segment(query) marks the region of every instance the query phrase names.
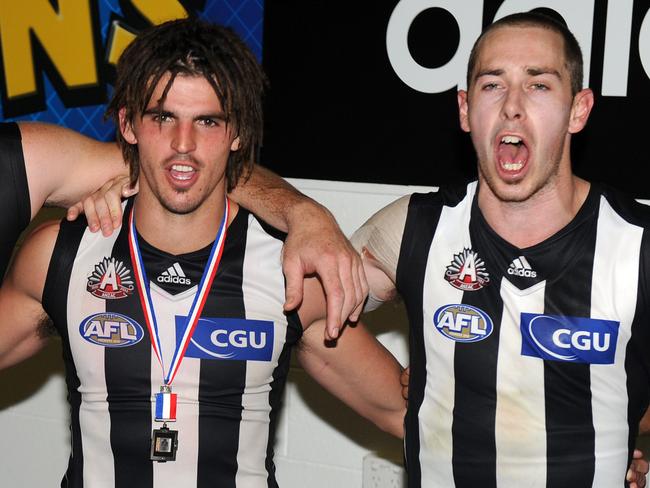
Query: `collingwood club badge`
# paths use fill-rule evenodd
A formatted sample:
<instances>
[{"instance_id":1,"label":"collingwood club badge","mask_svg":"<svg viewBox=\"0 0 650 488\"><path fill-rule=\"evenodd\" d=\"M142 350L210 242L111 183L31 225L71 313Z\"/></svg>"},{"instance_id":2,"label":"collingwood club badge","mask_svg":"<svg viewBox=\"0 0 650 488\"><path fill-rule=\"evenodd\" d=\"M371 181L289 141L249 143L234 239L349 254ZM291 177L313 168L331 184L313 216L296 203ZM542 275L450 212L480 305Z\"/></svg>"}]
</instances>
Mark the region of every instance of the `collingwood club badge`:
<instances>
[{"instance_id":1,"label":"collingwood club badge","mask_svg":"<svg viewBox=\"0 0 650 488\"><path fill-rule=\"evenodd\" d=\"M87 291L96 297L104 299L121 299L133 293L134 288L134 284L131 272L121 261L116 261L114 257L105 258L95 266L93 270L88 277L87 286Z\"/></svg>"},{"instance_id":2,"label":"collingwood club badge","mask_svg":"<svg viewBox=\"0 0 650 488\"><path fill-rule=\"evenodd\" d=\"M463 291L476 291L482 288L488 284L490 279L484 262L473 249L464 248L462 252L455 254L452 261L447 267L444 277L453 287Z\"/></svg>"}]
</instances>

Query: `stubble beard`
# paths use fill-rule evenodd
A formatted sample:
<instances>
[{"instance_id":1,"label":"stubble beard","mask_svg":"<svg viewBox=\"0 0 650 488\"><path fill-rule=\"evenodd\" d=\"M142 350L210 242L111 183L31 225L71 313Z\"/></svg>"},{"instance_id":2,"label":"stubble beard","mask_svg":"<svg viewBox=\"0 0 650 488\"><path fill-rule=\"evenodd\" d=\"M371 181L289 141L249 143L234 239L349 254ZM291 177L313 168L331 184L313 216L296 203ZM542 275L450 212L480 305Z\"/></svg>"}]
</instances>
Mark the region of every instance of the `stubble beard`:
<instances>
[{"instance_id":1,"label":"stubble beard","mask_svg":"<svg viewBox=\"0 0 650 488\"><path fill-rule=\"evenodd\" d=\"M203 200L199 200L195 202L178 203L170 201L162 196L159 196L158 199L161 205L164 209L170 213L177 215L186 215L192 213L198 209L203 202ZM173 190L175 194L184 194L189 192L183 190Z\"/></svg>"},{"instance_id":2,"label":"stubble beard","mask_svg":"<svg viewBox=\"0 0 650 488\"><path fill-rule=\"evenodd\" d=\"M479 160L478 169L480 175L492 194L502 203L521 203L528 202L536 196L543 193L554 185L558 178L560 165L560 157L555 155L548 164L551 165L551 171L539 181L535 182L533 186L524 192L518 191L516 187L526 184L526 177L524 180L515 182L506 182L502 180L493 172L485 171L483 166L491 163L485 163ZM508 191L508 189L514 189L514 191ZM504 184L506 189L502 190Z\"/></svg>"}]
</instances>

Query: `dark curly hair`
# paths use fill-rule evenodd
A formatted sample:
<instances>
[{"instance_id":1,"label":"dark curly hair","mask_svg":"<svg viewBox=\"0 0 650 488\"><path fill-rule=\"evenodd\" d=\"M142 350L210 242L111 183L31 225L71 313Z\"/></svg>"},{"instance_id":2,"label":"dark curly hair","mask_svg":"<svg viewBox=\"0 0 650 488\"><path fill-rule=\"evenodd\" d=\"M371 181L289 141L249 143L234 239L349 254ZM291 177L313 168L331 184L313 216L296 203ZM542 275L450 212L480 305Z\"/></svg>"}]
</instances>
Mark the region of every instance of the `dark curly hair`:
<instances>
[{"instance_id":1,"label":"dark curly hair","mask_svg":"<svg viewBox=\"0 0 650 488\"><path fill-rule=\"evenodd\" d=\"M239 150L231 152L227 163L226 172L228 191L232 190L241 178L248 176L257 157L262 142L263 120L262 97L267 84L267 80L256 58L246 45L230 28L213 24L192 17L165 22L141 32L122 54L117 65L117 74L113 96L107 108L106 116L112 118L119 128L119 111L125 108L125 122L132 124L137 117L143 117L157 83L167 74L171 75L161 97L157 102L159 111L177 75L202 76L211 84L223 108L226 123L232 127L232 133L239 138L240 145ZM139 157L137 145L127 143L118 129L117 137L125 162L129 163L131 181L136 182L139 172Z\"/></svg>"}]
</instances>

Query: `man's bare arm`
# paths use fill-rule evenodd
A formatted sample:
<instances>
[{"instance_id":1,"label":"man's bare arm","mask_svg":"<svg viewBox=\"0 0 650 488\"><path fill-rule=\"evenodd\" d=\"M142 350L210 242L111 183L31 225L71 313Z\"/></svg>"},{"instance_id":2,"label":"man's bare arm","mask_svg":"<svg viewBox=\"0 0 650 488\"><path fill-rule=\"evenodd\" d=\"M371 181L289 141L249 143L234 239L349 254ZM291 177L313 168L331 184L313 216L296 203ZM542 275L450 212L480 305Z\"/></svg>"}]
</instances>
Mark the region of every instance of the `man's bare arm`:
<instances>
[{"instance_id":1,"label":"man's bare arm","mask_svg":"<svg viewBox=\"0 0 650 488\"><path fill-rule=\"evenodd\" d=\"M99 188L111 179L128 173L128 169L124 163L119 149L115 143L106 143L95 140L70 129L51 124L31 122L20 122L19 126L21 134L23 151L30 194L32 218L44 204L66 208L71 206Z\"/></svg>"},{"instance_id":2,"label":"man's bare arm","mask_svg":"<svg viewBox=\"0 0 650 488\"><path fill-rule=\"evenodd\" d=\"M360 258L340 229L332 214L324 207L300 192L283 179L261 166L256 166L248 179L237 186L230 195L233 200L250 210L275 227L288 232L288 236L283 251L283 267L287 280L285 309L290 310L298 307L303 297L303 276L315 273L320 276L327 296L327 317L326 338L336 338L342 325L348 318L353 321L357 320L367 293L367 284Z\"/></svg>"},{"instance_id":3,"label":"man's bare arm","mask_svg":"<svg viewBox=\"0 0 650 488\"><path fill-rule=\"evenodd\" d=\"M305 282L305 300L299 311L305 330L296 350L298 360L307 373L332 394L341 400L362 416L375 424L382 429L398 437L403 437L403 421L406 408L406 403L402 397L400 379L402 368L394 357L365 327L362 323L344 328L335 343L326 343L323 339L324 322L321 318L324 312L324 301L322 289L317 280L312 279Z\"/></svg>"},{"instance_id":4,"label":"man's bare arm","mask_svg":"<svg viewBox=\"0 0 650 488\"><path fill-rule=\"evenodd\" d=\"M43 326L47 317L41 304L42 294L50 259L58 231L58 224L46 224L33 232L21 246L0 290L0 369L16 364L38 352L48 340L48 335Z\"/></svg>"}]
</instances>

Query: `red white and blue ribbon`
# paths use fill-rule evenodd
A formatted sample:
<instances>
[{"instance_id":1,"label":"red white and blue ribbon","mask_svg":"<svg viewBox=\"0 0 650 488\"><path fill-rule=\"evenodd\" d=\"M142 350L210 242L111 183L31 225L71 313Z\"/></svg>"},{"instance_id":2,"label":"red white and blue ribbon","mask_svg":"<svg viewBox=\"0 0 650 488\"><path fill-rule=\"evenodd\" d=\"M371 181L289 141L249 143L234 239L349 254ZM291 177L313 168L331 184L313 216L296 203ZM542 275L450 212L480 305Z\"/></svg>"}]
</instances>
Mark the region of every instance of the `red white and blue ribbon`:
<instances>
[{"instance_id":1,"label":"red white and blue ribbon","mask_svg":"<svg viewBox=\"0 0 650 488\"><path fill-rule=\"evenodd\" d=\"M216 274L223 251L230 208L229 202L226 197L223 218L195 296L188 315L181 339L177 343L169 368L166 373L163 357L161 350L161 344L155 312L151 296L149 282L147 278L139 247L135 223L134 209L131 210L129 222L129 247L134 270L135 279L146 323L151 339L153 349L160 363L162 370L164 387L170 387L179 368L206 301L213 281Z\"/></svg>"},{"instance_id":2,"label":"red white and blue ribbon","mask_svg":"<svg viewBox=\"0 0 650 488\"><path fill-rule=\"evenodd\" d=\"M155 420L163 422L166 421L175 421L176 419L177 394L171 392L171 390L167 387L162 387L160 393L155 394Z\"/></svg>"}]
</instances>

